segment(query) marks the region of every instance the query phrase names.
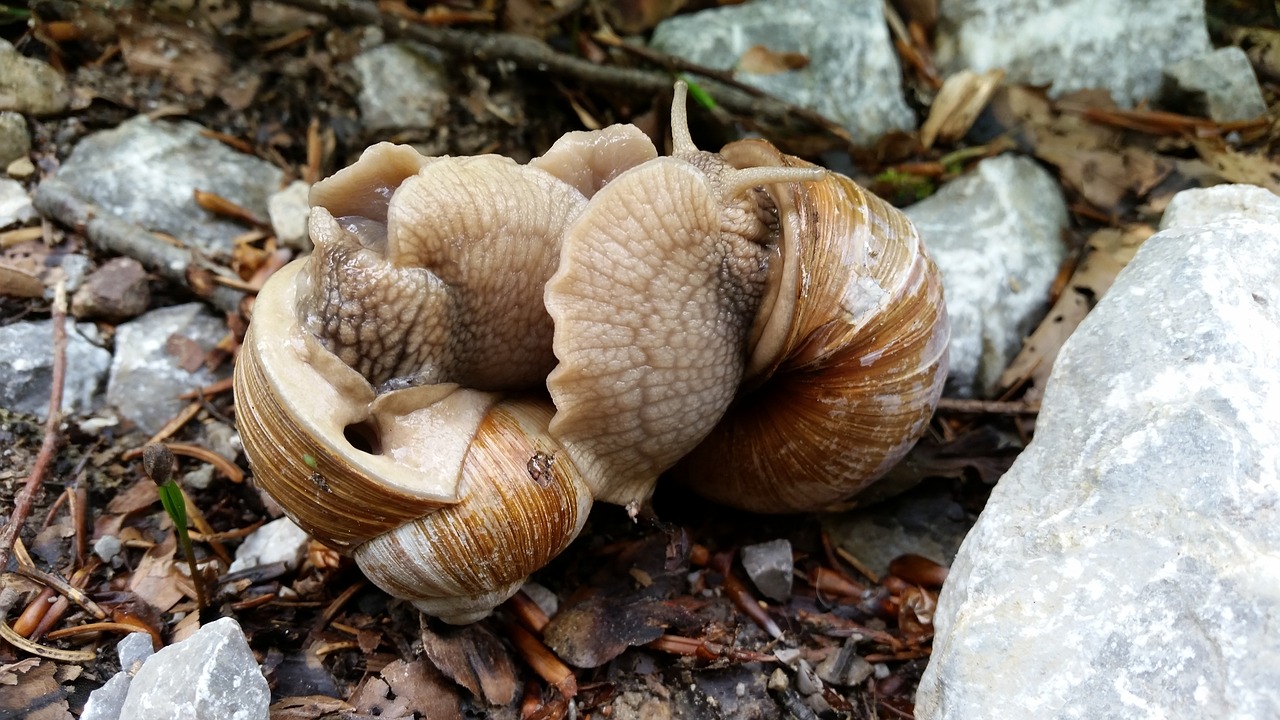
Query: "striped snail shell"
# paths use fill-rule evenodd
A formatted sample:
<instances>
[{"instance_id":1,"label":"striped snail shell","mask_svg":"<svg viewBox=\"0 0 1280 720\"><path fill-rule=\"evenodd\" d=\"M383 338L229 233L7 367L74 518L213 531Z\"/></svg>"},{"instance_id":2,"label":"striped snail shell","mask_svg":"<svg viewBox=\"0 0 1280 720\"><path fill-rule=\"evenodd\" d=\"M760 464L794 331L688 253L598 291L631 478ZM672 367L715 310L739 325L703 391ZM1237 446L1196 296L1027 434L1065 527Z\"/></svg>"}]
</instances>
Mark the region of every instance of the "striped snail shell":
<instances>
[{"instance_id":1,"label":"striped snail shell","mask_svg":"<svg viewBox=\"0 0 1280 720\"><path fill-rule=\"evenodd\" d=\"M847 179L782 154L764 141L736 142L717 154L697 150L687 132L683 83L673 105L674 154L660 158L648 138L629 124L567 135L527 166L496 156L428 158L405 146L375 144L354 164L312 188L310 230L316 251L279 271L261 291L236 369L237 420L256 480L308 533L351 556L377 585L452 623L481 618L576 538L594 499L638 508L670 468L700 493L742 508L771 511L809 510L860 491L899 458L922 433L942 387L948 330L937 273L906 218Z\"/></svg>"}]
</instances>

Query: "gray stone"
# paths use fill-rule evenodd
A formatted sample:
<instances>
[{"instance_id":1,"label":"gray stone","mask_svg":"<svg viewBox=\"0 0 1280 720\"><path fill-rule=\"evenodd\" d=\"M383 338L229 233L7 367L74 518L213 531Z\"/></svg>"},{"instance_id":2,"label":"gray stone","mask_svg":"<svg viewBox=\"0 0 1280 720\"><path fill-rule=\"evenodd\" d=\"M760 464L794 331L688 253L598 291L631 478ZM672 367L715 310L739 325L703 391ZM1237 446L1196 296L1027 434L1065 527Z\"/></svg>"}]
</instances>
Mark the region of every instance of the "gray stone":
<instances>
[{"instance_id":1,"label":"gray stone","mask_svg":"<svg viewBox=\"0 0 1280 720\"><path fill-rule=\"evenodd\" d=\"M6 179L0 179L0 230L11 225L24 224L38 217L31 198L22 184L14 180Z\"/></svg>"},{"instance_id":2,"label":"gray stone","mask_svg":"<svg viewBox=\"0 0 1280 720\"><path fill-rule=\"evenodd\" d=\"M296 568L304 557L309 539L308 534L287 517L283 517L261 526L247 537L237 550L235 559L229 568L229 572L235 572L282 561L290 569Z\"/></svg>"},{"instance_id":3,"label":"gray stone","mask_svg":"<svg viewBox=\"0 0 1280 720\"><path fill-rule=\"evenodd\" d=\"M153 640L150 634L143 632L135 632L128 635L117 643L117 653L122 670L134 675L144 662L155 653Z\"/></svg>"},{"instance_id":4,"label":"gray stone","mask_svg":"<svg viewBox=\"0 0 1280 720\"><path fill-rule=\"evenodd\" d=\"M1047 386L1034 440L998 484L974 529L965 540L938 602L933 656L919 688L915 715L921 719L995 717L1096 718L1129 717L1280 718L1280 564L1280 318L1280 227L1266 210L1260 223L1233 214L1237 196L1220 222L1173 226L1147 240L1113 286L1062 348Z\"/></svg>"},{"instance_id":5,"label":"gray stone","mask_svg":"<svg viewBox=\"0 0 1280 720\"><path fill-rule=\"evenodd\" d=\"M741 558L744 569L757 588L767 597L783 603L791 596L794 568L791 544L788 539L778 539L772 541L741 547Z\"/></svg>"},{"instance_id":6,"label":"gray stone","mask_svg":"<svg viewBox=\"0 0 1280 720\"><path fill-rule=\"evenodd\" d=\"M1177 227L1187 227L1231 220L1248 220L1256 222L1280 223L1280 197L1265 188L1249 185L1219 185L1212 187L1181 192L1174 196L1166 208L1160 223L1161 230Z\"/></svg>"},{"instance_id":7,"label":"gray stone","mask_svg":"<svg viewBox=\"0 0 1280 720\"><path fill-rule=\"evenodd\" d=\"M217 453L228 460L234 462L244 447L237 431L230 425L216 421L212 421L205 424L203 428L204 434L204 443L205 447Z\"/></svg>"},{"instance_id":8,"label":"gray stone","mask_svg":"<svg viewBox=\"0 0 1280 720\"><path fill-rule=\"evenodd\" d=\"M116 351L108 381L107 400L125 418L131 420L144 432L150 434L157 431L187 403L177 396L206 385L230 374L225 367L213 373L198 358L213 348L227 332L226 324L198 302L151 311L118 327L115 339Z\"/></svg>"},{"instance_id":9,"label":"gray stone","mask_svg":"<svg viewBox=\"0 0 1280 720\"><path fill-rule=\"evenodd\" d=\"M104 535L96 540L93 545L93 551L100 559L109 564L119 556L123 546L119 538L113 535Z\"/></svg>"},{"instance_id":10,"label":"gray stone","mask_svg":"<svg viewBox=\"0 0 1280 720\"><path fill-rule=\"evenodd\" d=\"M70 95L64 76L47 63L23 56L7 41L0 39L0 110L36 115L57 114L67 109L70 101Z\"/></svg>"},{"instance_id":11,"label":"gray stone","mask_svg":"<svg viewBox=\"0 0 1280 720\"><path fill-rule=\"evenodd\" d=\"M186 640L163 649L149 657L134 677L120 715L133 720L169 720L173 718L188 720L266 720L269 715L270 689L239 626L232 618L224 618L203 627Z\"/></svg>"},{"instance_id":12,"label":"gray stone","mask_svg":"<svg viewBox=\"0 0 1280 720\"><path fill-rule=\"evenodd\" d=\"M136 316L146 311L150 303L150 292L147 272L136 259L125 257L116 257L105 263L92 273L73 295L70 310L72 314L81 319L100 319L110 322L119 322Z\"/></svg>"},{"instance_id":13,"label":"gray stone","mask_svg":"<svg viewBox=\"0 0 1280 720\"><path fill-rule=\"evenodd\" d=\"M268 201L269 218L278 241L282 246L305 252L312 249L307 226L310 209L308 200L310 184L302 181L294 181L285 188L271 195Z\"/></svg>"},{"instance_id":14,"label":"gray stone","mask_svg":"<svg viewBox=\"0 0 1280 720\"><path fill-rule=\"evenodd\" d=\"M1244 51L1240 47L1230 46L1211 51L1203 55L1185 59L1165 67L1165 80L1162 92L1162 101L1166 106L1222 122L1253 119L1264 115L1267 108L1251 63Z\"/></svg>"},{"instance_id":15,"label":"gray stone","mask_svg":"<svg viewBox=\"0 0 1280 720\"><path fill-rule=\"evenodd\" d=\"M16 112L0 112L0 165L7 166L14 161L28 156L31 146L28 126L24 116Z\"/></svg>"},{"instance_id":16,"label":"gray stone","mask_svg":"<svg viewBox=\"0 0 1280 720\"><path fill-rule=\"evenodd\" d=\"M874 670L871 664L858 653L856 638L849 638L838 652L832 653L822 660L815 670L818 677L830 684L840 686L854 686L860 684L873 674Z\"/></svg>"},{"instance_id":17,"label":"gray stone","mask_svg":"<svg viewBox=\"0 0 1280 720\"><path fill-rule=\"evenodd\" d=\"M52 300L55 292L53 285L60 280L64 282L67 293L74 293L78 290L93 267L93 262L88 256L77 253L68 253L57 258L57 263L46 277L46 283L51 286L47 288L45 295L46 299Z\"/></svg>"},{"instance_id":18,"label":"gray stone","mask_svg":"<svg viewBox=\"0 0 1280 720\"><path fill-rule=\"evenodd\" d=\"M824 516L822 522L833 543L849 552L872 571L882 576L888 574L891 561L904 554L920 555L948 567L973 523L973 518L955 501L950 488L932 484L925 485L885 502L868 507Z\"/></svg>"},{"instance_id":19,"label":"gray stone","mask_svg":"<svg viewBox=\"0 0 1280 720\"><path fill-rule=\"evenodd\" d=\"M735 78L788 101L817 111L845 127L859 144L870 144L889 131L914 129L916 119L903 98L897 55L888 34L880 0L755 0L741 4L672 17L656 27L651 44L657 49L718 70L733 70L746 50L759 44L774 52L797 52L809 58L807 68L770 74L735 72Z\"/></svg>"},{"instance_id":20,"label":"gray stone","mask_svg":"<svg viewBox=\"0 0 1280 720\"><path fill-rule=\"evenodd\" d=\"M43 420L47 417L52 379L53 349L53 320L14 323L0 328L0 405L10 410L32 414ZM99 340L96 327L87 323L77 324L69 318L66 323L67 343L62 409L63 413L90 413L97 408L101 400L100 391L111 362L111 354L97 344Z\"/></svg>"},{"instance_id":21,"label":"gray stone","mask_svg":"<svg viewBox=\"0 0 1280 720\"><path fill-rule=\"evenodd\" d=\"M151 230L161 231L204 251L230 255L233 239L247 230L243 224L222 219L198 207L192 194L197 190L212 192L241 206L263 219L267 217L267 197L281 185L283 173L272 165L201 134L204 128L194 122L153 121L140 115L116 127L90 135L78 143L56 177L74 187L81 196L121 218Z\"/></svg>"},{"instance_id":22,"label":"gray stone","mask_svg":"<svg viewBox=\"0 0 1280 720\"><path fill-rule=\"evenodd\" d=\"M1067 207L1057 180L1034 161L1014 155L1004 155L979 162L975 171L944 186L939 192L904 211L919 230L942 274L951 329L950 364L946 394L962 396L988 396L996 390L999 377L1043 314L1050 288L1067 250L1060 237L1067 224Z\"/></svg>"},{"instance_id":23,"label":"gray stone","mask_svg":"<svg viewBox=\"0 0 1280 720\"><path fill-rule=\"evenodd\" d=\"M950 0L940 3L936 60L940 69L949 74L966 68L978 72L999 68L1006 70L1008 84L1050 85L1051 96L1088 88L1107 89L1118 104L1128 107L1158 92L1165 65L1210 51L1203 0L1132 0L1120 3L1102 3L1097 0Z\"/></svg>"},{"instance_id":24,"label":"gray stone","mask_svg":"<svg viewBox=\"0 0 1280 720\"><path fill-rule=\"evenodd\" d=\"M92 691L80 715L80 720L119 720L132 679L128 673L122 671L115 674L102 686Z\"/></svg>"},{"instance_id":25,"label":"gray stone","mask_svg":"<svg viewBox=\"0 0 1280 720\"><path fill-rule=\"evenodd\" d=\"M363 125L371 131L388 131L409 128L431 128L439 122L448 107L447 78L442 58L434 49L416 43L396 42L377 47L360 54L353 61L361 88L358 98Z\"/></svg>"}]
</instances>

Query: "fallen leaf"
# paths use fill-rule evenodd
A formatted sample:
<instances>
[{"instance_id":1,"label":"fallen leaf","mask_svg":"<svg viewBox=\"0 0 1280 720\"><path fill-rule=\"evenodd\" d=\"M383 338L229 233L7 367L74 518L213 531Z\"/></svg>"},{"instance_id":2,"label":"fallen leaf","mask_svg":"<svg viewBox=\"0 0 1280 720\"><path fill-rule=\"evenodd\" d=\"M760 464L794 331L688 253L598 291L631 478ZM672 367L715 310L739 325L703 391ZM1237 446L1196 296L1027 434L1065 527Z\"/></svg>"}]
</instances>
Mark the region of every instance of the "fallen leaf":
<instances>
[{"instance_id":1,"label":"fallen leaf","mask_svg":"<svg viewBox=\"0 0 1280 720\"><path fill-rule=\"evenodd\" d=\"M932 147L935 142L951 143L963 137L968 131L1000 85L1005 75L1004 70L996 69L981 74L963 70L947 78L935 98L928 117L920 129L921 144L926 149Z\"/></svg>"},{"instance_id":2,"label":"fallen leaf","mask_svg":"<svg viewBox=\"0 0 1280 720\"><path fill-rule=\"evenodd\" d=\"M1237 150L1219 141L1206 140L1196 142L1195 146L1202 159L1228 182L1258 185L1280 194L1280 164L1273 157L1260 153L1249 153Z\"/></svg>"},{"instance_id":3,"label":"fallen leaf","mask_svg":"<svg viewBox=\"0 0 1280 720\"><path fill-rule=\"evenodd\" d=\"M758 74L775 74L806 68L809 64L809 58L802 53L773 51L765 46L757 44L747 49L739 58L736 69L743 72Z\"/></svg>"},{"instance_id":4,"label":"fallen leaf","mask_svg":"<svg viewBox=\"0 0 1280 720\"><path fill-rule=\"evenodd\" d=\"M506 705L514 699L517 687L514 666L505 647L490 631L479 625L472 625L435 631L424 620L421 633L424 653L441 673L476 696L493 706Z\"/></svg>"}]
</instances>

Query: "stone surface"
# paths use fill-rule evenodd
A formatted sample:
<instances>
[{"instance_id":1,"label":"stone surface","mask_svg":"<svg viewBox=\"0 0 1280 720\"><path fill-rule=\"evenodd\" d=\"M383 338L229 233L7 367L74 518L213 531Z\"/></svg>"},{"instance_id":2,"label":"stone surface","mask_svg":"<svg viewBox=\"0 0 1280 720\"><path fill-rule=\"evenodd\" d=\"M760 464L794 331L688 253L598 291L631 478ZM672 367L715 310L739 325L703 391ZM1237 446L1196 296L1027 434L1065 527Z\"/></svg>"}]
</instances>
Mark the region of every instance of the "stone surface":
<instances>
[{"instance_id":1,"label":"stone surface","mask_svg":"<svg viewBox=\"0 0 1280 720\"><path fill-rule=\"evenodd\" d=\"M37 214L30 196L22 184L15 180L7 179L0 179L0 229L13 225L24 224L36 218Z\"/></svg>"},{"instance_id":2,"label":"stone surface","mask_svg":"<svg viewBox=\"0 0 1280 720\"><path fill-rule=\"evenodd\" d=\"M954 499L952 490L947 485L927 483L889 501L850 511L825 515L821 520L833 543L845 549L870 569L882 576L888 574L891 561L904 554L917 554L945 566L950 565L974 519Z\"/></svg>"},{"instance_id":3,"label":"stone surface","mask_svg":"<svg viewBox=\"0 0 1280 720\"><path fill-rule=\"evenodd\" d=\"M1267 108L1251 63L1242 48L1231 46L1214 50L1203 55L1185 59L1166 67L1161 103L1174 109L1224 122L1253 119L1265 114Z\"/></svg>"},{"instance_id":4,"label":"stone surface","mask_svg":"<svg viewBox=\"0 0 1280 720\"><path fill-rule=\"evenodd\" d=\"M1246 193L1237 187L1233 200L1218 192L1225 220L1172 227L1147 240L1107 294L1062 348L1043 399L1034 440L996 487L977 524L964 543L937 604L935 649L917 697L916 718L1035 717L1058 718L1268 718L1280 716L1280 563L1280 283L1280 228L1264 210L1262 224L1244 219L1235 211Z\"/></svg>"},{"instance_id":5,"label":"stone surface","mask_svg":"<svg viewBox=\"0 0 1280 720\"><path fill-rule=\"evenodd\" d=\"M200 628L195 634L180 643L164 648L150 657L134 677L120 715L133 720L169 720L173 718L188 720L267 720L270 691L239 625L232 618L224 618Z\"/></svg>"},{"instance_id":6,"label":"stone surface","mask_svg":"<svg viewBox=\"0 0 1280 720\"><path fill-rule=\"evenodd\" d=\"M7 166L14 161L28 156L31 146L28 125L23 115L16 112L0 112L0 166Z\"/></svg>"},{"instance_id":7,"label":"stone surface","mask_svg":"<svg viewBox=\"0 0 1280 720\"><path fill-rule=\"evenodd\" d=\"M430 128L437 124L448 107L447 81L442 58L434 49L415 43L397 42L379 46L360 54L352 61L361 87L358 97L362 122L367 130L386 131L409 128Z\"/></svg>"},{"instance_id":8,"label":"stone surface","mask_svg":"<svg viewBox=\"0 0 1280 720\"><path fill-rule=\"evenodd\" d=\"M122 711L132 679L128 673L122 671L115 674L102 686L92 691L80 715L80 720L119 720L122 716Z\"/></svg>"},{"instance_id":9,"label":"stone surface","mask_svg":"<svg viewBox=\"0 0 1280 720\"><path fill-rule=\"evenodd\" d=\"M52 379L53 345L53 320L16 322L0 328L0 406L13 411L34 414L42 420L47 417ZM67 324L66 374L64 380L62 407L63 413L89 413L97 408L101 400L100 390L111 363L111 354L97 344L99 339L96 327L88 323L77 324L68 319Z\"/></svg>"},{"instance_id":10,"label":"stone surface","mask_svg":"<svg viewBox=\"0 0 1280 720\"><path fill-rule=\"evenodd\" d=\"M973 172L944 186L938 193L904 210L918 229L942 273L948 313L951 322L950 365L946 394L962 396L987 396L994 392L1000 375L1020 348L1023 339L1041 319L1050 288L1067 250L1060 236L1067 224L1066 204L1056 179L1032 160L1009 154L981 161Z\"/></svg>"},{"instance_id":11,"label":"stone surface","mask_svg":"<svg viewBox=\"0 0 1280 720\"><path fill-rule=\"evenodd\" d=\"M270 522L260 527L247 537L237 550L235 558L227 572L235 572L273 563L282 562L291 569L296 568L306 552L309 536L289 518L285 517Z\"/></svg>"},{"instance_id":12,"label":"stone surface","mask_svg":"<svg viewBox=\"0 0 1280 720\"><path fill-rule=\"evenodd\" d=\"M754 0L747 3L676 16L662 22L655 30L651 44L657 49L718 70L733 70L746 50L759 44L772 51L801 53L809 59L807 68L770 74L734 72L737 79L793 103L815 110L845 127L859 144L870 144L889 131L914 129L915 119L903 97L897 55L888 34L881 4L878 0Z\"/></svg>"},{"instance_id":13,"label":"stone surface","mask_svg":"<svg viewBox=\"0 0 1280 720\"><path fill-rule=\"evenodd\" d=\"M110 564L119 556L123 546L119 538L113 535L104 535L96 540L93 545L93 552L103 561Z\"/></svg>"},{"instance_id":14,"label":"stone surface","mask_svg":"<svg viewBox=\"0 0 1280 720\"><path fill-rule=\"evenodd\" d=\"M212 192L245 208L261 218L267 217L267 197L279 188L283 175L278 168L201 134L204 128L193 122L152 121L140 115L114 128L92 134L79 142L56 176L76 188L80 195L128 221L149 229L165 232L186 243L207 252L230 254L233 238L245 232L245 225L219 218L195 204L194 190Z\"/></svg>"},{"instance_id":15,"label":"stone surface","mask_svg":"<svg viewBox=\"0 0 1280 720\"><path fill-rule=\"evenodd\" d=\"M271 195L268 201L269 218L278 242L283 246L304 252L312 249L307 226L310 209L308 198L311 184L301 181L294 181L285 188Z\"/></svg>"},{"instance_id":16,"label":"stone surface","mask_svg":"<svg viewBox=\"0 0 1280 720\"><path fill-rule=\"evenodd\" d=\"M741 558L744 569L754 584L765 596L780 602L785 602L791 595L793 581L794 567L791 544L788 539L778 539L772 541L741 547Z\"/></svg>"},{"instance_id":17,"label":"stone surface","mask_svg":"<svg viewBox=\"0 0 1280 720\"><path fill-rule=\"evenodd\" d=\"M59 72L47 63L21 55L10 42L0 39L0 110L35 115L47 115L62 112L69 106L70 96L65 79Z\"/></svg>"},{"instance_id":18,"label":"stone surface","mask_svg":"<svg viewBox=\"0 0 1280 720\"><path fill-rule=\"evenodd\" d=\"M127 257L116 257L105 263L89 275L73 295L70 310L75 317L82 319L99 319L111 322L117 322L134 317L146 311L150 303L150 294L147 271L138 261Z\"/></svg>"},{"instance_id":19,"label":"stone surface","mask_svg":"<svg viewBox=\"0 0 1280 720\"><path fill-rule=\"evenodd\" d=\"M153 310L118 327L115 339L116 350L108 382L107 401L119 411L122 417L131 420L144 432L150 434L158 430L188 402L178 398L180 394L209 384L230 374L226 366L213 373L204 366L204 357L227 332L225 323L213 315L199 302Z\"/></svg>"},{"instance_id":20,"label":"stone surface","mask_svg":"<svg viewBox=\"0 0 1280 720\"><path fill-rule=\"evenodd\" d=\"M148 633L136 632L128 635L117 643L117 654L122 670L133 674L150 657L155 653L152 637Z\"/></svg>"},{"instance_id":21,"label":"stone surface","mask_svg":"<svg viewBox=\"0 0 1280 720\"><path fill-rule=\"evenodd\" d=\"M1229 220L1252 220L1258 222L1280 223L1280 196L1264 188L1250 185L1219 185L1213 187L1179 193L1172 198L1163 214L1160 225L1161 230L1179 226L1194 226Z\"/></svg>"},{"instance_id":22,"label":"stone surface","mask_svg":"<svg viewBox=\"0 0 1280 720\"><path fill-rule=\"evenodd\" d=\"M1116 102L1127 107L1156 94L1161 85L1163 68L1168 64L1210 51L1203 0L1132 0L1120 4L1101 0L950 0L940 3L936 59L939 68L949 74L965 68L978 72L999 68L1006 70L1008 84L1051 85L1050 94L1055 97L1070 91L1095 88L1109 90Z\"/></svg>"}]
</instances>

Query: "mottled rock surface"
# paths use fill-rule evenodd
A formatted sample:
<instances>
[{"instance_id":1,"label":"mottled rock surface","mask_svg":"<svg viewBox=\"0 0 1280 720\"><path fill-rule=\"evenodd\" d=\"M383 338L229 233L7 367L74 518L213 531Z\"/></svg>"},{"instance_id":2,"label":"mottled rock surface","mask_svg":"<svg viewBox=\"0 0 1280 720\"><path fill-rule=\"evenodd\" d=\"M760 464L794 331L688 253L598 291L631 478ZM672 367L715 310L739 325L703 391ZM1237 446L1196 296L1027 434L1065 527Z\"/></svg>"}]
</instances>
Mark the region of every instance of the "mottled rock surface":
<instances>
[{"instance_id":1,"label":"mottled rock surface","mask_svg":"<svg viewBox=\"0 0 1280 720\"><path fill-rule=\"evenodd\" d=\"M53 349L53 320L16 322L0 328L0 405L9 410L34 414L42 420L47 417L52 379ZM101 389L111 363L111 353L97 344L99 339L96 327L87 323L77 324L69 319L66 324L67 335L66 366L62 404L63 413L91 413L101 402Z\"/></svg>"},{"instance_id":2,"label":"mottled rock surface","mask_svg":"<svg viewBox=\"0 0 1280 720\"><path fill-rule=\"evenodd\" d=\"M275 520L262 526L249 535L236 551L236 557L227 572L235 572L282 561L290 570L297 567L305 552L310 537L288 517Z\"/></svg>"},{"instance_id":3,"label":"mottled rock surface","mask_svg":"<svg viewBox=\"0 0 1280 720\"><path fill-rule=\"evenodd\" d=\"M967 68L979 72L998 68L1005 69L1009 84L1050 85L1051 96L1082 89L1106 89L1120 105L1130 106L1159 92L1164 66L1211 50L1202 0L1131 0L1122 4L1097 0L949 0L940 3L936 61L947 74Z\"/></svg>"},{"instance_id":4,"label":"mottled rock surface","mask_svg":"<svg viewBox=\"0 0 1280 720\"><path fill-rule=\"evenodd\" d=\"M0 166L7 166L17 159L27 157L31 147L28 125L23 115L16 112L0 112Z\"/></svg>"},{"instance_id":5,"label":"mottled rock surface","mask_svg":"<svg viewBox=\"0 0 1280 720\"><path fill-rule=\"evenodd\" d=\"M357 56L353 61L361 88L358 98L362 122L367 129L377 131L435 127L448 107L447 81L442 57L433 49L416 43L398 42L379 46Z\"/></svg>"},{"instance_id":6,"label":"mottled rock surface","mask_svg":"<svg viewBox=\"0 0 1280 720\"><path fill-rule=\"evenodd\" d=\"M38 216L30 196L22 184L14 180L6 179L0 179L0 229L13 225L22 224L34 219Z\"/></svg>"},{"instance_id":7,"label":"mottled rock surface","mask_svg":"<svg viewBox=\"0 0 1280 720\"><path fill-rule=\"evenodd\" d=\"M918 692L918 719L997 717L1092 718L1132 717L1267 718L1280 716L1280 564L1280 282L1280 233L1274 197L1257 223L1238 213L1252 191L1236 187L1196 198L1195 224L1174 224L1147 241L1107 294L1063 347L1043 398L1035 439L1001 480L973 531L965 540L938 603L933 656ZM1221 207L1221 220L1209 221L1209 205Z\"/></svg>"},{"instance_id":8,"label":"mottled rock surface","mask_svg":"<svg viewBox=\"0 0 1280 720\"><path fill-rule=\"evenodd\" d=\"M986 396L994 392L1000 375L1021 346L1022 340L1041 319L1049 290L1067 250L1060 236L1067 225L1066 205L1057 180L1032 160L1010 154L982 161L973 172L946 185L934 195L906 209L942 273L951 332L947 395Z\"/></svg>"},{"instance_id":9,"label":"mottled rock surface","mask_svg":"<svg viewBox=\"0 0 1280 720\"><path fill-rule=\"evenodd\" d=\"M1182 111L1224 122L1253 119L1263 115L1267 108L1251 63L1245 51L1238 47L1233 46L1216 49L1203 55L1185 59L1166 68L1162 97L1164 103Z\"/></svg>"},{"instance_id":10,"label":"mottled rock surface","mask_svg":"<svg viewBox=\"0 0 1280 720\"><path fill-rule=\"evenodd\" d=\"M776 53L800 53L808 59L807 68L766 74L737 70L735 78L792 103L816 110L844 126L858 143L869 144L889 131L914 129L915 118L903 98L897 55L888 34L881 3L876 0L755 0L741 4L672 17L657 26L651 43L657 49L718 70L735 70L745 52L757 45Z\"/></svg>"},{"instance_id":11,"label":"mottled rock surface","mask_svg":"<svg viewBox=\"0 0 1280 720\"><path fill-rule=\"evenodd\" d=\"M149 229L168 233L184 243L207 252L230 254L233 239L245 231L245 225L221 218L199 207L194 200L194 190L211 192L245 208L260 218L267 218L267 197L279 188L284 174L270 163L235 150L203 134L204 127L191 121L154 121L140 115L112 129L97 132L80 141L57 174L57 179L68 183L83 197L125 220Z\"/></svg>"},{"instance_id":12,"label":"mottled rock surface","mask_svg":"<svg viewBox=\"0 0 1280 720\"><path fill-rule=\"evenodd\" d=\"M0 39L0 110L17 112L34 115L50 115L64 111L69 106L70 96L65 79L61 73L47 63L21 55L10 42Z\"/></svg>"}]
</instances>

